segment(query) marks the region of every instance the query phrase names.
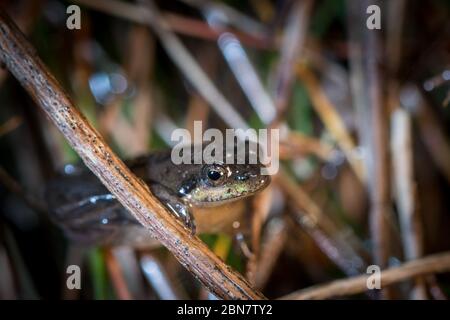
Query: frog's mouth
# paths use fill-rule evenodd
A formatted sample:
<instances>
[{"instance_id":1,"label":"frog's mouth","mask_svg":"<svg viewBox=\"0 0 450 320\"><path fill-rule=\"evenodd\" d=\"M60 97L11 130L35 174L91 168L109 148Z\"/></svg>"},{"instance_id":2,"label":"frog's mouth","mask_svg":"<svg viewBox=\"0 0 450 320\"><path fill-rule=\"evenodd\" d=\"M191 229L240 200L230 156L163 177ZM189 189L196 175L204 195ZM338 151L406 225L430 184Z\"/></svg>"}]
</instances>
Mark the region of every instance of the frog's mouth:
<instances>
[{"instance_id":1,"label":"frog's mouth","mask_svg":"<svg viewBox=\"0 0 450 320\"><path fill-rule=\"evenodd\" d=\"M262 176L250 182L248 181L241 182L228 186L221 186L212 188L210 187L199 187L187 196L185 200L194 206L203 207L210 207L222 205L231 202L237 201L255 194L266 188L271 182L270 176Z\"/></svg>"}]
</instances>

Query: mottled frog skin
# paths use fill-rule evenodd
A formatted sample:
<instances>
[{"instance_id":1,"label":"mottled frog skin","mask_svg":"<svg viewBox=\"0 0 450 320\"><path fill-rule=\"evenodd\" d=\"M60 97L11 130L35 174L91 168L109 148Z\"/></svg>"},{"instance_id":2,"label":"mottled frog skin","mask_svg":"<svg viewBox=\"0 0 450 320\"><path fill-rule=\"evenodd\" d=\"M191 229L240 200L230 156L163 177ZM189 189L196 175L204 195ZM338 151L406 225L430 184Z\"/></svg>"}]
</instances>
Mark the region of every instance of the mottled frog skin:
<instances>
[{"instance_id":1,"label":"mottled frog skin","mask_svg":"<svg viewBox=\"0 0 450 320\"><path fill-rule=\"evenodd\" d=\"M195 234L196 227L192 212L197 207L208 207L223 206L256 193L265 188L270 182L270 176L260 175L262 164L227 164L223 161L217 161L212 164L184 164L176 165L171 160L171 150L154 153L126 162L130 169L147 184L154 195L188 228ZM119 244L136 245L144 245L149 238L148 233L87 168L80 166L76 167L72 166L70 172L61 174L47 185L46 192L46 197L52 219L63 228L67 236L74 241L86 244L102 244L115 245Z\"/></svg>"}]
</instances>

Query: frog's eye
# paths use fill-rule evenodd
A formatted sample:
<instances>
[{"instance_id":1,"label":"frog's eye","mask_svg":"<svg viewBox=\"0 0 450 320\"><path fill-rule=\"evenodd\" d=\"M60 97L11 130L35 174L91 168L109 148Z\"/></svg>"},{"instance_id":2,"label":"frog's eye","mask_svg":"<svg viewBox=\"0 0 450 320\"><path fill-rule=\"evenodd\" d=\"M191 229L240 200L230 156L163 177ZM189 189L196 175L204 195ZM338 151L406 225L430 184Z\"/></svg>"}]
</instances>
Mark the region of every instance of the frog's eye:
<instances>
[{"instance_id":1,"label":"frog's eye","mask_svg":"<svg viewBox=\"0 0 450 320\"><path fill-rule=\"evenodd\" d=\"M204 171L204 176L206 181L211 184L216 185L220 183L226 175L226 170L223 166L216 164L211 165L205 166Z\"/></svg>"},{"instance_id":2,"label":"frog's eye","mask_svg":"<svg viewBox=\"0 0 450 320\"><path fill-rule=\"evenodd\" d=\"M223 172L214 169L210 169L207 173L207 175L209 179L214 181L218 180L222 177L223 173Z\"/></svg>"}]
</instances>

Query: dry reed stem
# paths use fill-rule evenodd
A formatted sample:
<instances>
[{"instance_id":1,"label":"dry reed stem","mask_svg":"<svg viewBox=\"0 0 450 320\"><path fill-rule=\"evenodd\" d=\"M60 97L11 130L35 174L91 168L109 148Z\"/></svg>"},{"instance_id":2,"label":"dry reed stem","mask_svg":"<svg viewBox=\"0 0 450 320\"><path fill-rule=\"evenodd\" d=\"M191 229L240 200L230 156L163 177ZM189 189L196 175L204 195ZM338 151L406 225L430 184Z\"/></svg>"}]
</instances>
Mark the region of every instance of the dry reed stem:
<instances>
[{"instance_id":1,"label":"dry reed stem","mask_svg":"<svg viewBox=\"0 0 450 320\"><path fill-rule=\"evenodd\" d=\"M416 184L414 175L414 171L412 137L412 123L410 114L403 109L398 108L392 115L391 128L391 146L392 162L393 166L392 171L394 183L395 197L397 205L403 245L404 257L408 260L413 260L419 258L423 255L423 231L418 211L416 207L417 198L416 193ZM416 299L426 299L426 289L422 279L416 279L415 289L411 291Z\"/></svg>"},{"instance_id":2,"label":"dry reed stem","mask_svg":"<svg viewBox=\"0 0 450 320\"><path fill-rule=\"evenodd\" d=\"M13 131L17 128L22 124L23 120L20 116L13 116L1 125L0 126L0 138L5 135Z\"/></svg>"},{"instance_id":3,"label":"dry reed stem","mask_svg":"<svg viewBox=\"0 0 450 320\"><path fill-rule=\"evenodd\" d=\"M381 288L421 275L436 273L441 273L450 271L450 251L444 253L436 254L410 262L405 262L402 266L386 269L381 272ZM282 297L279 299L288 300L321 299L326 299L351 295L361 293L367 291L367 280L371 274L366 275L362 275L341 280L337 280L326 284L310 287L290 294Z\"/></svg>"},{"instance_id":4,"label":"dry reed stem","mask_svg":"<svg viewBox=\"0 0 450 320\"><path fill-rule=\"evenodd\" d=\"M131 300L132 298L131 294L129 290L120 265L113 253L112 248L105 248L104 253L105 259L105 263L107 268L115 290L117 297L121 300Z\"/></svg>"},{"instance_id":5,"label":"dry reed stem","mask_svg":"<svg viewBox=\"0 0 450 320\"><path fill-rule=\"evenodd\" d=\"M303 82L308 92L315 110L327 129L334 138L344 153L353 170L360 181L364 183L366 178L362 161L355 156L355 152L356 146L341 117L332 104L321 87L317 78L305 65L299 65L297 69L298 75Z\"/></svg>"}]
</instances>

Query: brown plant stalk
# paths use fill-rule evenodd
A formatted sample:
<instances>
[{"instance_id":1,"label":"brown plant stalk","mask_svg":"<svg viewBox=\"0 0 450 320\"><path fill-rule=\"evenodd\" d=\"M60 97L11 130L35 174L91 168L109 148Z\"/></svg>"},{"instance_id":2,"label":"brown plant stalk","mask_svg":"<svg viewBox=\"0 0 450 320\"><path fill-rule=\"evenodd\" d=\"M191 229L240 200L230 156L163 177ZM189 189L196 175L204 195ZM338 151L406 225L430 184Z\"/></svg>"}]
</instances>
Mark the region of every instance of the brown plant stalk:
<instances>
[{"instance_id":1,"label":"brown plant stalk","mask_svg":"<svg viewBox=\"0 0 450 320\"><path fill-rule=\"evenodd\" d=\"M450 270L450 251L444 253L436 254L423 258L405 263L399 267L395 267L384 270L380 273L382 288L408 279L427 274L449 272ZM352 277L347 279L333 281L329 283L306 288L282 297L279 299L293 299L297 300L310 299L325 299L356 294L367 291L367 281L371 274Z\"/></svg>"}]
</instances>

